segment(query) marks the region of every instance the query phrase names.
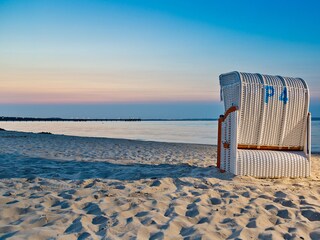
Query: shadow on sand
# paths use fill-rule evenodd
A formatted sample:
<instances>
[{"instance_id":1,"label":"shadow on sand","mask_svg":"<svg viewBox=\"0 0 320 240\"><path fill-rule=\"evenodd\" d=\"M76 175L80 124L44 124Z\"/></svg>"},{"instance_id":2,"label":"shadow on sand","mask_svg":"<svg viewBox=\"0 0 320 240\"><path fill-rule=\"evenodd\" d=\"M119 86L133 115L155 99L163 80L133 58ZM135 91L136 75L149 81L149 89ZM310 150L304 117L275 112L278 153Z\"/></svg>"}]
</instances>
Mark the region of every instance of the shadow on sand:
<instances>
[{"instance_id":1,"label":"shadow on sand","mask_svg":"<svg viewBox=\"0 0 320 240\"><path fill-rule=\"evenodd\" d=\"M78 180L98 178L120 180L136 180L154 178L171 178L192 177L196 178L211 177L226 180L230 180L233 178L233 174L220 173L218 169L213 166L209 167L202 167L192 166L185 164L176 165L174 164L161 164L157 165L145 164L118 164L106 162L90 162L70 160L57 160L41 158L32 158L21 155L8 154L2 155L0 153L0 179L11 178L33 178L37 177L46 178L66 180Z\"/></svg>"}]
</instances>

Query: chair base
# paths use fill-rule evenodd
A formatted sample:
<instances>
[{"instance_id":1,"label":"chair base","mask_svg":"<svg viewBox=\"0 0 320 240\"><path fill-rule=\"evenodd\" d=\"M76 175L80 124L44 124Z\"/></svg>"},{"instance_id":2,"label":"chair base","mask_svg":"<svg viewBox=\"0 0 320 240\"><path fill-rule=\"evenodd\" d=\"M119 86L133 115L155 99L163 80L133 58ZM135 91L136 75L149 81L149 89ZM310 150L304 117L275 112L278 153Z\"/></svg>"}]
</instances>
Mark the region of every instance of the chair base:
<instances>
[{"instance_id":1,"label":"chair base","mask_svg":"<svg viewBox=\"0 0 320 240\"><path fill-rule=\"evenodd\" d=\"M256 177L261 178L271 178L288 177L293 178L302 177L306 177L310 176L310 162L306 154L302 151L281 151L259 150L249 150L237 149L237 155L236 168L234 168L234 174L239 175L244 175Z\"/></svg>"}]
</instances>

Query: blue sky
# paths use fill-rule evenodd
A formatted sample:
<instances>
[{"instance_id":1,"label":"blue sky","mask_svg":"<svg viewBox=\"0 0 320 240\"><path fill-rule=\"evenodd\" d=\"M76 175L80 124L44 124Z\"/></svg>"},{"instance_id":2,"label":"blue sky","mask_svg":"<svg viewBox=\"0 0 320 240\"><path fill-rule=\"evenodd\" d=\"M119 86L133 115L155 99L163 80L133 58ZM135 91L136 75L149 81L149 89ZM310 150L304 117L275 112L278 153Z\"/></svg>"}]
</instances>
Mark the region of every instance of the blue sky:
<instances>
[{"instance_id":1,"label":"blue sky","mask_svg":"<svg viewBox=\"0 0 320 240\"><path fill-rule=\"evenodd\" d=\"M222 105L219 101L219 91L218 78L219 74L235 70L280 75L302 77L308 82L311 92L311 110L314 116L320 116L320 18L319 14L320 6L319 1L141 1L59 1L0 1L0 115L21 116L100 117L183 118L197 118L216 117L222 112Z\"/></svg>"}]
</instances>

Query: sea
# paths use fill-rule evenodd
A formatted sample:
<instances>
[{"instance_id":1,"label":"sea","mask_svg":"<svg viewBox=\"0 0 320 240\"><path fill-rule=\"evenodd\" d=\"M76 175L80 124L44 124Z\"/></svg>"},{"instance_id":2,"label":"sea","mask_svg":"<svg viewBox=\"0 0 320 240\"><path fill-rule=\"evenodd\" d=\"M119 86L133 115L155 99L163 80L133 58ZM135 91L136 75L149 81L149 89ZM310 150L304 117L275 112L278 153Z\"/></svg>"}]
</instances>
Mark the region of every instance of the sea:
<instances>
[{"instance_id":1,"label":"sea","mask_svg":"<svg viewBox=\"0 0 320 240\"><path fill-rule=\"evenodd\" d=\"M67 122L55 121L50 122L36 121L20 121L22 122L12 121L0 122L0 128L8 130L39 133L40 132L49 132L55 134L90 137L97 137L116 138L149 141L174 142L177 143L190 143L216 145L217 143L217 121L202 121L199 120L195 121L132 121L128 122L122 121L105 121ZM320 153L320 121L316 120L312 122L312 152Z\"/></svg>"}]
</instances>

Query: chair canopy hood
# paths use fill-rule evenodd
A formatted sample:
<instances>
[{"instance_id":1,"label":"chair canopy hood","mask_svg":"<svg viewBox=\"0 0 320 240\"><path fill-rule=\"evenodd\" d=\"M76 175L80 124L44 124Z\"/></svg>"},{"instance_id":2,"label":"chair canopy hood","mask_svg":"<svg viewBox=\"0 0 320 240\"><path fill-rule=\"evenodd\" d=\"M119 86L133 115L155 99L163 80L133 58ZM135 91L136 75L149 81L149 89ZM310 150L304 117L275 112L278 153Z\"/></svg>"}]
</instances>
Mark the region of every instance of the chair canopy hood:
<instances>
[{"instance_id":1,"label":"chair canopy hood","mask_svg":"<svg viewBox=\"0 0 320 240\"><path fill-rule=\"evenodd\" d=\"M239 110L239 119L238 140L239 144L261 146L296 147L303 149L305 141L305 135L309 105L309 92L307 84L303 79L299 78L266 75L254 73L230 72L219 76L221 91L221 100L223 100L226 112L231 106L237 106Z\"/></svg>"}]
</instances>

